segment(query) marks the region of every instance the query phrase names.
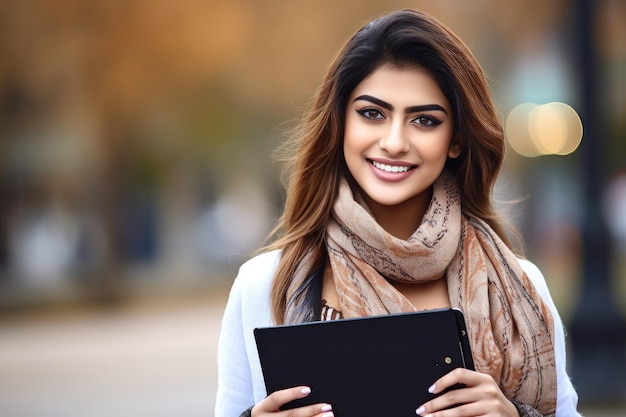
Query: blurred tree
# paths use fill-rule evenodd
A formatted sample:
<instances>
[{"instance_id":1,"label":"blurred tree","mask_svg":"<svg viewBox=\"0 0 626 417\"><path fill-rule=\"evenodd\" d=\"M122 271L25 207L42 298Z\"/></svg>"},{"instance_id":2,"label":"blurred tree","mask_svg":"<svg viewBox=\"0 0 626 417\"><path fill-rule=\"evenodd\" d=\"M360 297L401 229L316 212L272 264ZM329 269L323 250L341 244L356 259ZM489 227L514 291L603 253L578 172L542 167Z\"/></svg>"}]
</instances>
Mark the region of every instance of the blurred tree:
<instances>
[{"instance_id":1,"label":"blurred tree","mask_svg":"<svg viewBox=\"0 0 626 417\"><path fill-rule=\"evenodd\" d=\"M0 4L0 48L3 58L0 69L0 135L3 139L1 165L3 194L9 194L14 203L3 205L0 219L7 226L10 210L28 203L19 197L31 192L34 179L43 174L40 164L51 156L36 150L45 142L60 143L59 134L50 135L50 131L65 132L78 131L79 140L94 149L91 162L97 169L84 172L93 174L83 186L96 189L106 227L109 245L107 264L113 269L106 274L107 285L119 274L116 270L121 257L120 234L124 176L140 165L141 153L126 153L126 142L136 140L138 127L145 123L155 108L169 102L175 104L180 93L228 72L246 34L247 10L238 3L188 0L178 2L145 0L95 2L76 0L59 0L21 1L8 0ZM34 143L25 160L17 161L16 149L22 149L26 140ZM58 160L52 162L51 171L62 170ZM172 135L164 140L184 142L184 138ZM69 163L78 163L89 155L80 155ZM7 236L3 236L0 248L5 247ZM24 181L16 179L19 172Z\"/></svg>"}]
</instances>

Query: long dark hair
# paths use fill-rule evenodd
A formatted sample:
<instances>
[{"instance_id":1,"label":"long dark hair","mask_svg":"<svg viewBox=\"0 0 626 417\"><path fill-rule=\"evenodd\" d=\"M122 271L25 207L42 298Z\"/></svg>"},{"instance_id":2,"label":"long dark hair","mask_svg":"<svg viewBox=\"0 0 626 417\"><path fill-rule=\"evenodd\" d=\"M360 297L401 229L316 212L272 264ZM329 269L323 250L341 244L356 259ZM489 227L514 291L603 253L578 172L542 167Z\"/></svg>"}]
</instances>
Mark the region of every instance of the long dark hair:
<instances>
[{"instance_id":1,"label":"long dark hair","mask_svg":"<svg viewBox=\"0 0 626 417\"><path fill-rule=\"evenodd\" d=\"M452 31L431 16L412 10L400 10L377 19L359 29L343 47L332 61L304 119L292 135L293 153L286 166L289 177L284 212L271 236L277 239L265 249L281 249L282 253L272 288L272 311L275 321L280 324L284 320L285 296L290 280L306 253L313 252L316 266L325 259L325 230L342 176L350 177L343 155L343 133L347 100L354 89L370 74L384 64L419 67L427 70L436 81L452 108L455 123L453 142L463 149L458 158L448 160L447 168L453 172L460 186L462 207L465 214L482 219L508 244L508 239L492 204L493 188L504 158L504 135L482 69L469 49Z\"/></svg>"}]
</instances>

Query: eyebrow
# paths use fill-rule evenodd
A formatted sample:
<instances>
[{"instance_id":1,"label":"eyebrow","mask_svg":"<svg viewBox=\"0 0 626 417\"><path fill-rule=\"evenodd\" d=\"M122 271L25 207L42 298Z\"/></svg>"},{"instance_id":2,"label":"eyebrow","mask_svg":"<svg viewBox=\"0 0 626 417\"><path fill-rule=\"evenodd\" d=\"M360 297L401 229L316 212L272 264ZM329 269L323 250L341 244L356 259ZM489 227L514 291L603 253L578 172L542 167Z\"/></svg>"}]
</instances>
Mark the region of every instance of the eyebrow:
<instances>
[{"instance_id":1,"label":"eyebrow","mask_svg":"<svg viewBox=\"0 0 626 417\"><path fill-rule=\"evenodd\" d=\"M424 111L429 111L436 110L444 112L446 114L448 114L446 110L441 106L437 104L428 104L424 105L420 105L408 107L405 109L405 113L409 114L412 113ZM353 102L361 100L365 100L391 111L394 109L393 105L375 97L368 95L361 95L354 99Z\"/></svg>"}]
</instances>

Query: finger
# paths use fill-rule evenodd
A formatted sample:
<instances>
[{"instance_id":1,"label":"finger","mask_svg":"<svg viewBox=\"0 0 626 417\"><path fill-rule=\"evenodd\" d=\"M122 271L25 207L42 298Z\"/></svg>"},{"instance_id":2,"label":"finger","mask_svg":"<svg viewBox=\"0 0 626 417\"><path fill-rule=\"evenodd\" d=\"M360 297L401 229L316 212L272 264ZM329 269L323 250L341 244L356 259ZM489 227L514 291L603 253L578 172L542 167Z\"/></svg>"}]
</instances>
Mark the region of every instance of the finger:
<instances>
[{"instance_id":1,"label":"finger","mask_svg":"<svg viewBox=\"0 0 626 417\"><path fill-rule=\"evenodd\" d=\"M485 382L486 377L492 378L488 375L462 368L456 368L434 382L428 389L429 393L434 394L438 394L456 385L461 385L469 387L478 385Z\"/></svg>"},{"instance_id":2,"label":"finger","mask_svg":"<svg viewBox=\"0 0 626 417\"><path fill-rule=\"evenodd\" d=\"M279 411L280 407L291 401L305 397L309 395L311 391L310 387L300 386L276 391L267 396L264 400L260 401L255 407L258 411L267 412L274 412Z\"/></svg>"},{"instance_id":3,"label":"finger","mask_svg":"<svg viewBox=\"0 0 626 417\"><path fill-rule=\"evenodd\" d=\"M296 408L294 409L282 411L278 416L285 417L334 417L331 404L318 404Z\"/></svg>"},{"instance_id":4,"label":"finger","mask_svg":"<svg viewBox=\"0 0 626 417\"><path fill-rule=\"evenodd\" d=\"M416 409L416 414L421 415L427 415L434 412L454 408L457 412L461 405L473 403L477 400L477 395L474 388L461 388L449 391L425 403Z\"/></svg>"},{"instance_id":5,"label":"finger","mask_svg":"<svg viewBox=\"0 0 626 417\"><path fill-rule=\"evenodd\" d=\"M334 414L332 410L332 406L329 404L319 404L315 406L311 406L312 410L318 413L320 414L315 414L315 417L334 417Z\"/></svg>"},{"instance_id":6,"label":"finger","mask_svg":"<svg viewBox=\"0 0 626 417\"><path fill-rule=\"evenodd\" d=\"M416 412L417 415L425 415L432 412L443 410L452 406L471 401L472 395L470 388L474 386L477 378L475 371L471 371L463 368L456 368L434 382L428 389L429 393L437 395L437 397L417 407ZM451 387L458 388L446 392Z\"/></svg>"},{"instance_id":7,"label":"finger","mask_svg":"<svg viewBox=\"0 0 626 417\"><path fill-rule=\"evenodd\" d=\"M429 390L432 394L438 394L437 397L417 408L416 413L419 415L426 415L432 412L453 408L457 414L461 410L465 411L469 407L472 413L480 413L471 415L480 415L481 412L491 409L496 409L503 399L505 399L498 386L490 375L464 369L460 369L451 372L438 380Z\"/></svg>"},{"instance_id":8,"label":"finger","mask_svg":"<svg viewBox=\"0 0 626 417\"><path fill-rule=\"evenodd\" d=\"M252 416L259 417L268 413L276 413L280 412L280 407L294 400L304 398L310 394L311 389L305 386L301 386L277 391L269 395L263 400L253 407ZM281 413L293 417L333 417L332 405L324 403L310 405L285 411Z\"/></svg>"},{"instance_id":9,"label":"finger","mask_svg":"<svg viewBox=\"0 0 626 417\"><path fill-rule=\"evenodd\" d=\"M421 409L416 410L417 415L424 417L441 416L451 417L462 416L480 416L487 415L490 410L487 405L479 403L469 403L467 404L463 404L453 407L447 407L443 409Z\"/></svg>"}]
</instances>

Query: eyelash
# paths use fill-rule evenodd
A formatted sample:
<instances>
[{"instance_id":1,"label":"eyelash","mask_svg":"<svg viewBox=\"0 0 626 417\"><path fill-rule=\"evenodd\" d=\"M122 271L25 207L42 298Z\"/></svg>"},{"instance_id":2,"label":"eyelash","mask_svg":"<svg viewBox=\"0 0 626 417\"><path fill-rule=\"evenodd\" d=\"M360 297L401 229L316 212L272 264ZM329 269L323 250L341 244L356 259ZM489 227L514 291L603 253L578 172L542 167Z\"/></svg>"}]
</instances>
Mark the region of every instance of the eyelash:
<instances>
[{"instance_id":1,"label":"eyelash","mask_svg":"<svg viewBox=\"0 0 626 417\"><path fill-rule=\"evenodd\" d=\"M378 120L385 119L384 115L379 110L372 108L366 108L358 110L357 109L357 113L366 118L372 120ZM378 117L369 115L369 113L376 113Z\"/></svg>"},{"instance_id":2,"label":"eyelash","mask_svg":"<svg viewBox=\"0 0 626 417\"><path fill-rule=\"evenodd\" d=\"M383 114L380 110L373 108L365 108L357 110L357 113L363 117L370 120L380 120L385 119ZM411 119L411 124L420 119L424 119L427 123L416 123L417 125L425 127L431 127L439 125L443 122L439 119L429 115L421 115ZM376 116L371 116L371 113L376 113Z\"/></svg>"},{"instance_id":3,"label":"eyelash","mask_svg":"<svg viewBox=\"0 0 626 417\"><path fill-rule=\"evenodd\" d=\"M442 122L441 120L432 116L418 116L411 121L413 122L419 119L425 119L429 122L426 124L419 123L420 125L429 127L434 126L440 125Z\"/></svg>"}]
</instances>

